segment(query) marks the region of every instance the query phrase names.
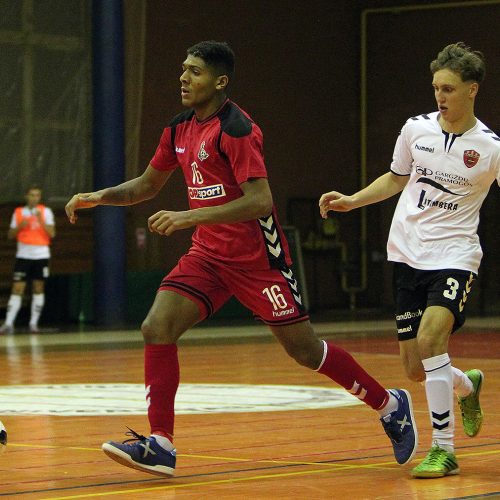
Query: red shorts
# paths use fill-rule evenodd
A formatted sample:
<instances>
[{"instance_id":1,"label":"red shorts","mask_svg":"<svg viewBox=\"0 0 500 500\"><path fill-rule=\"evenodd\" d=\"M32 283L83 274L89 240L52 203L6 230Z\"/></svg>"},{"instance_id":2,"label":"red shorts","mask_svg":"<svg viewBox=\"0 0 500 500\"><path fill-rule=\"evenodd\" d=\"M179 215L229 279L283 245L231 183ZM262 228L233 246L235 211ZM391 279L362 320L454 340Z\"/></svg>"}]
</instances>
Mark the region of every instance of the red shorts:
<instances>
[{"instance_id":1,"label":"red shorts","mask_svg":"<svg viewBox=\"0 0 500 500\"><path fill-rule=\"evenodd\" d=\"M207 318L223 306L233 295L259 319L270 325L285 325L307 320L309 317L303 306L298 283L290 268L262 270L254 270L236 269L216 261L187 254L182 257L175 268L163 279L159 291L171 290L192 300L198 305L202 318Z\"/></svg>"}]
</instances>

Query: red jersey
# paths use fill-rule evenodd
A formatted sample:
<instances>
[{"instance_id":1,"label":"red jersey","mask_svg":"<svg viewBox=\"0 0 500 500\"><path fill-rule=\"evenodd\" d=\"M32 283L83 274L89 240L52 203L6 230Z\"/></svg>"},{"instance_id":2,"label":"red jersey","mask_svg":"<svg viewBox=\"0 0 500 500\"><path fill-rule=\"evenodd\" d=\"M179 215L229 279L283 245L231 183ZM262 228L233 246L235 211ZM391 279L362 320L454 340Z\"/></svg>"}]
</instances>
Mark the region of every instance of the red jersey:
<instances>
[{"instance_id":1,"label":"red jersey","mask_svg":"<svg viewBox=\"0 0 500 500\"><path fill-rule=\"evenodd\" d=\"M176 116L164 131L154 156L150 163L157 170L173 170L179 166L183 169L189 203L191 209L225 204L244 195L239 185L253 178L268 178L263 153L263 137L260 129L242 109L228 99L217 113L203 121L198 121L193 110L186 111ZM203 225L197 226L192 238L193 245L188 253L219 260L242 269L268 269L291 265L288 246L274 208L267 217L236 223Z\"/></svg>"}]
</instances>

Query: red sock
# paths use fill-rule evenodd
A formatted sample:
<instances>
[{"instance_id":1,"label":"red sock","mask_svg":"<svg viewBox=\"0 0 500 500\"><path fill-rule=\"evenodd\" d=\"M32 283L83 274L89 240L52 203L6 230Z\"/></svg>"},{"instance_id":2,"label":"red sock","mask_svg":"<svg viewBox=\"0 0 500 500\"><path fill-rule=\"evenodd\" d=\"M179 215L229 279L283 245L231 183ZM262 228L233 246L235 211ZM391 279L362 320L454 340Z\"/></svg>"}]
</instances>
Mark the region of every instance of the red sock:
<instances>
[{"instance_id":1,"label":"red sock","mask_svg":"<svg viewBox=\"0 0 500 500\"><path fill-rule=\"evenodd\" d=\"M317 371L327 376L343 387L349 392L368 405L373 409L378 410L384 407L388 400L389 396L386 390L361 367L349 353L334 344L324 341L325 347L327 350L325 360Z\"/></svg>"},{"instance_id":2,"label":"red sock","mask_svg":"<svg viewBox=\"0 0 500 500\"><path fill-rule=\"evenodd\" d=\"M159 434L173 440L174 424L174 402L179 382L180 375L176 344L159 345L145 344L145 375L146 397L148 405L148 416L151 429L151 434Z\"/></svg>"}]
</instances>

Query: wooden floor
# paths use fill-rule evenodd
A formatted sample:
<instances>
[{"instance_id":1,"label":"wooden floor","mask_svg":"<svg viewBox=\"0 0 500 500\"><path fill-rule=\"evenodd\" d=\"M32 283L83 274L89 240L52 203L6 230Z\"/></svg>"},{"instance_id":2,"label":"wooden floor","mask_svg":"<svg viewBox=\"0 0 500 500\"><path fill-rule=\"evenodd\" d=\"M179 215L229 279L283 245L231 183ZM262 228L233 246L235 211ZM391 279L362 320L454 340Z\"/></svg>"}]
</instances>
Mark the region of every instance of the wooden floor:
<instances>
[{"instance_id":1,"label":"wooden floor","mask_svg":"<svg viewBox=\"0 0 500 500\"><path fill-rule=\"evenodd\" d=\"M107 458L100 449L102 441L124 439L125 425L147 435L147 419L145 415L56 416L16 413L16 408L0 406L0 417L8 430L9 442L6 452L0 456L0 497L19 499L119 498L134 499L156 498L231 499L417 499L500 498L500 411L495 392L500 386L500 321L493 319L490 323L469 321L469 326L454 337L450 351L454 365L462 369L481 368L485 374L482 402L486 418L481 434L472 440L464 436L457 410L456 452L461 469L459 476L419 481L410 477L411 465L401 467L395 463L390 445L373 410L361 404L328 409L200 414L181 414L176 417L176 441L178 460L175 478L167 480L123 467ZM14 335L0 338L0 397L5 390L32 384L42 385L61 384L70 389L72 384L143 384L143 354L138 332L77 332L69 334ZM199 328L187 333L180 347L181 383L272 385L334 387L327 378L296 365L280 348L263 328ZM355 355L359 362L386 387L405 387L411 390L420 438L419 451L412 465L424 456L430 446L430 428L422 385L405 381L390 324L367 324L351 324L344 330L337 324L318 324L318 330ZM18 405L29 403L19 396Z\"/></svg>"}]
</instances>

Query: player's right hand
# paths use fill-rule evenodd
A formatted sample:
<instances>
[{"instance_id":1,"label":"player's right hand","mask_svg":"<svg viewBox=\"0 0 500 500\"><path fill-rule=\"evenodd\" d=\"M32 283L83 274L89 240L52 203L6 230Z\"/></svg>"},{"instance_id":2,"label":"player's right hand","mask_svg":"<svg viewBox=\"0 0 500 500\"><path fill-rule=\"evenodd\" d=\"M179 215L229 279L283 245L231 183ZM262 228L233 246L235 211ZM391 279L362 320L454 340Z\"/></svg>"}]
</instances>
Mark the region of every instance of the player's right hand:
<instances>
[{"instance_id":1,"label":"player's right hand","mask_svg":"<svg viewBox=\"0 0 500 500\"><path fill-rule=\"evenodd\" d=\"M320 213L322 218L326 218L329 210L344 212L349 211L355 208L351 197L335 191L330 191L332 192L325 193L320 197L319 204Z\"/></svg>"},{"instance_id":2,"label":"player's right hand","mask_svg":"<svg viewBox=\"0 0 500 500\"><path fill-rule=\"evenodd\" d=\"M101 196L99 193L95 192L89 193L79 193L74 195L66 205L65 208L66 214L69 220L72 224L76 223L78 217L75 212L79 209L92 208L100 204Z\"/></svg>"}]
</instances>

